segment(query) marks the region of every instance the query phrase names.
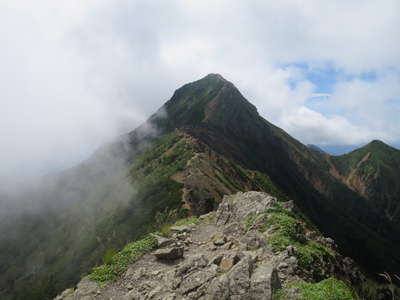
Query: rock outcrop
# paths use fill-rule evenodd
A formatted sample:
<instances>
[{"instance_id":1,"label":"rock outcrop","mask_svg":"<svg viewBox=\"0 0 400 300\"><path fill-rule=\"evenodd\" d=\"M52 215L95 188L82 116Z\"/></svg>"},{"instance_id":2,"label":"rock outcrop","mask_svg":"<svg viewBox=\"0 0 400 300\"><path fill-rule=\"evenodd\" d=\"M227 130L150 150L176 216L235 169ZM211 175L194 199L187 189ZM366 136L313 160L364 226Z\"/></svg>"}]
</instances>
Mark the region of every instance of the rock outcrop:
<instances>
[{"instance_id":1,"label":"rock outcrop","mask_svg":"<svg viewBox=\"0 0 400 300\"><path fill-rule=\"evenodd\" d=\"M194 225L172 227L169 239L158 237L158 249L145 255L130 266L120 279L101 286L87 278L83 279L74 290L70 289L58 296L56 300L98 299L117 300L156 299L161 300L196 299L209 300L230 299L234 300L245 299L273 299L274 295L285 290L290 282L314 282L334 276L338 276L349 284L363 279L363 275L355 266L351 259L342 257L335 250L334 240L322 236L311 228L306 222L299 219L294 225L296 235L301 235L294 245L283 244L284 248L280 251L274 236L280 233L280 238L285 239L284 233L279 230L290 230L294 228L284 228L282 222L270 223L277 216L286 216L295 215L293 203L279 203L276 198L262 192L246 192L224 197L217 211L200 217L198 224ZM293 299L299 294L298 290L289 288L290 294ZM300 247L312 247L316 247L307 252Z\"/></svg>"}]
</instances>

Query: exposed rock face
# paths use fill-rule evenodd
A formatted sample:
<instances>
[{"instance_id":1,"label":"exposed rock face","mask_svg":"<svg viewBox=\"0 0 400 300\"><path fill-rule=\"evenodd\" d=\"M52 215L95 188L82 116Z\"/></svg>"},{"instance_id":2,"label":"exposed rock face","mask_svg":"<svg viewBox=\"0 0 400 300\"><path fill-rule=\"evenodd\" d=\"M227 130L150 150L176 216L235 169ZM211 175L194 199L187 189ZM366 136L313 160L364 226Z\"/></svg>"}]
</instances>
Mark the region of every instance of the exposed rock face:
<instances>
[{"instance_id":1,"label":"exposed rock face","mask_svg":"<svg viewBox=\"0 0 400 300\"><path fill-rule=\"evenodd\" d=\"M254 216L273 207L277 200L273 197L264 193L256 192L239 193L235 194L236 195L225 196L224 201L220 204L219 208L216 213L216 221L218 225L226 225L228 222L231 223L240 221L249 216Z\"/></svg>"},{"instance_id":2,"label":"exposed rock face","mask_svg":"<svg viewBox=\"0 0 400 300\"><path fill-rule=\"evenodd\" d=\"M172 238L166 240L159 237L159 249L147 254L130 266L121 279L108 283L103 287L99 287L95 282L85 279L80 282L75 290L68 290L56 298L57 300L98 299L122 299L126 300L143 299L173 300L186 299L218 300L223 299L237 300L242 299L272 299L277 290L284 288L290 282L297 280L314 281L311 269L309 274L300 268L296 254L299 250L291 245L282 251L272 251L268 238L272 231L259 231L257 227L262 225L258 218L264 220L270 218L266 212L276 207L277 199L265 193L257 192L247 192L225 197L217 211L200 218L201 223L195 225L174 227ZM344 259L336 253L337 265L329 264L323 256L318 262L319 273L323 273L325 278L342 272L342 277L352 281L353 276L359 280L363 277L350 258ZM326 239L314 232L311 236L333 250L334 243L333 239ZM252 228L247 225L249 219L254 220ZM284 205L293 208L291 203ZM341 264L346 267L340 269Z\"/></svg>"}]
</instances>

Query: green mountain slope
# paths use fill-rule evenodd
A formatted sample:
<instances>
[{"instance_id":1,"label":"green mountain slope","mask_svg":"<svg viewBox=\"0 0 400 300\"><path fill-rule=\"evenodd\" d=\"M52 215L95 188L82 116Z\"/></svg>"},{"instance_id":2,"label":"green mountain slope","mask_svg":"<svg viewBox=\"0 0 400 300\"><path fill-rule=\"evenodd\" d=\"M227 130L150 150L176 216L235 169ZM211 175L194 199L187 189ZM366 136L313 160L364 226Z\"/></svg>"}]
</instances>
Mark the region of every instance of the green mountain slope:
<instances>
[{"instance_id":1,"label":"green mountain slope","mask_svg":"<svg viewBox=\"0 0 400 300\"><path fill-rule=\"evenodd\" d=\"M334 165L333 173L352 189L369 200L370 203L383 215L394 224L399 225L400 219L400 151L387 145L380 141L373 141L367 145L348 154L331 158Z\"/></svg>"},{"instance_id":2,"label":"green mountain slope","mask_svg":"<svg viewBox=\"0 0 400 300\"><path fill-rule=\"evenodd\" d=\"M390 205L396 202L396 167L389 168L398 157L397 152L383 150L370 155L379 181L369 181L368 168L362 170L357 167L370 150L350 157L331 157L304 145L258 115L257 109L244 98L234 85L217 74L210 74L202 79L185 85L176 91L170 100L142 126L96 152L91 159L49 181L45 187L29 192L29 198L41 203L41 209L36 212L30 211L3 222L0 230L0 299L46 299L76 282L95 265L101 263L104 255L109 249L116 249L171 220L187 214L199 215L215 208L224 195L239 191L260 190L294 200L306 215L325 233L335 238L345 253L356 258L373 271L400 271L399 242L400 230ZM346 181L355 168L361 172L368 193L364 193Z\"/></svg>"}]
</instances>

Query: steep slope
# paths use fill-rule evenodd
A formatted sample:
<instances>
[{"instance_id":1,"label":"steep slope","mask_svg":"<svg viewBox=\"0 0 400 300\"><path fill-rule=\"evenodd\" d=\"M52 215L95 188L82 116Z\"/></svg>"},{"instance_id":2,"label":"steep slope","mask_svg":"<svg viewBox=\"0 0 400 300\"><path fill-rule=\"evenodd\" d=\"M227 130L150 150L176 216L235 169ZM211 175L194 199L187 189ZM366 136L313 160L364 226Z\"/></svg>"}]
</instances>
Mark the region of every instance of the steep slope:
<instances>
[{"instance_id":1,"label":"steep slope","mask_svg":"<svg viewBox=\"0 0 400 300\"><path fill-rule=\"evenodd\" d=\"M202 79L184 86L176 91L171 99L142 126L96 152L91 159L53 178L43 187L24 196L42 204L39 209L27 211L4 222L0 229L0 299L46 299L76 282L96 264L101 263L104 255L160 227L164 223L187 214L199 215L217 207L223 195L240 191L261 190L283 198L292 198L307 216L324 232L334 237L346 254L354 256L374 271L399 271L399 229L376 209L376 205L345 183L340 176L332 176L332 165L341 173L339 165L326 155L308 148L277 127L260 117L255 107L247 101L233 85L217 74L210 74Z\"/></svg>"},{"instance_id":2,"label":"steep slope","mask_svg":"<svg viewBox=\"0 0 400 300\"><path fill-rule=\"evenodd\" d=\"M380 141L375 140L367 145L348 154L330 158L333 164L331 172L334 175L349 187L364 197L383 215L394 224L399 225L400 219L400 151L387 145Z\"/></svg>"}]
</instances>

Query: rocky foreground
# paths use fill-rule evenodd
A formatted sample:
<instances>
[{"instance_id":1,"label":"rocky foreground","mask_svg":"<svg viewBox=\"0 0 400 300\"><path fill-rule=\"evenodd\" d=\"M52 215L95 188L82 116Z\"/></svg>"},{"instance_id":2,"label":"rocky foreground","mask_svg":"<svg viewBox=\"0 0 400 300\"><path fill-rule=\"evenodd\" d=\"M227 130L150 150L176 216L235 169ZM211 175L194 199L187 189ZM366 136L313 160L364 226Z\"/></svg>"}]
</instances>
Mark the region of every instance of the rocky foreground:
<instances>
[{"instance_id":1,"label":"rocky foreground","mask_svg":"<svg viewBox=\"0 0 400 300\"><path fill-rule=\"evenodd\" d=\"M279 203L276 198L262 192L246 192L224 197L217 211L202 216L193 223L177 226L172 226L168 237L153 235L158 244L157 249L147 253L127 268L120 278L100 284L86 277L80 282L76 288L67 290L56 298L57 300L96 299L118 300L149 299L169 300L178 299L302 299L303 293L327 293L325 299L355 299L349 286L360 284L365 278L350 258L342 257L336 250L336 245L332 239L323 237L297 212L292 202Z\"/></svg>"}]
</instances>

